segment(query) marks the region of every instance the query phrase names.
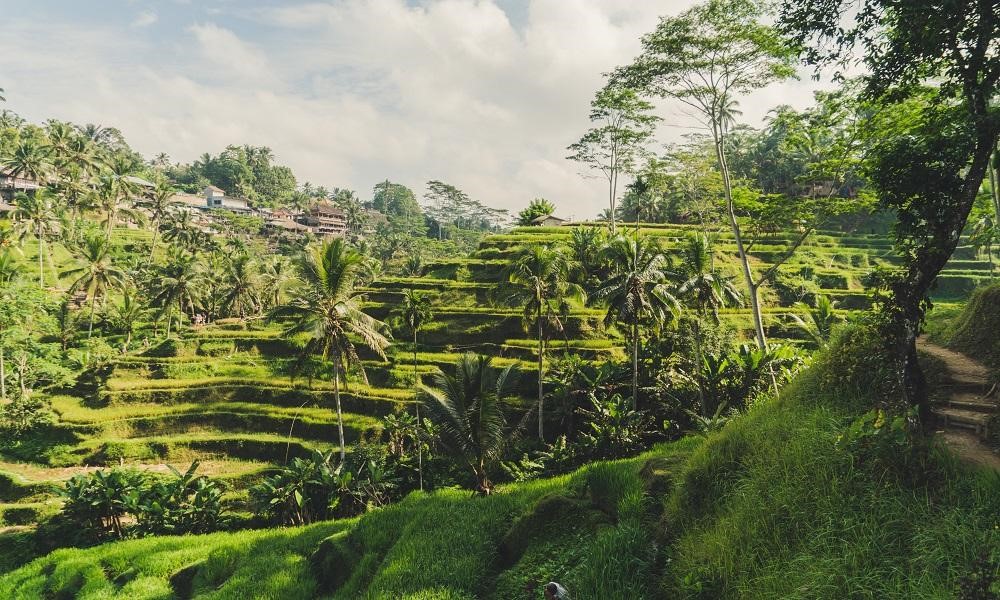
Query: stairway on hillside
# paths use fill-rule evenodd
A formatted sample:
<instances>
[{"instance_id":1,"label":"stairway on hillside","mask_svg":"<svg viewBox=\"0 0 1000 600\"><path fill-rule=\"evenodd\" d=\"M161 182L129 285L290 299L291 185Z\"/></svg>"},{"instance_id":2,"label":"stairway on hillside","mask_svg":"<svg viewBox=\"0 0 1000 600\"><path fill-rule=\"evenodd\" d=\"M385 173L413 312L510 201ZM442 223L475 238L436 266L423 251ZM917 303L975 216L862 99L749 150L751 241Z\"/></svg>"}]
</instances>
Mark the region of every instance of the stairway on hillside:
<instances>
[{"instance_id":1,"label":"stairway on hillside","mask_svg":"<svg viewBox=\"0 0 1000 600\"><path fill-rule=\"evenodd\" d=\"M967 356L920 339L920 347L922 351L940 361L946 367L943 380L935 391L932 412L937 419L939 429L938 434L942 436L946 444L963 457L978 463L1000 468L1000 457L985 444L996 432L990 430L995 416L1000 413L1000 399L995 388L990 388L990 372L986 367Z\"/></svg>"}]
</instances>

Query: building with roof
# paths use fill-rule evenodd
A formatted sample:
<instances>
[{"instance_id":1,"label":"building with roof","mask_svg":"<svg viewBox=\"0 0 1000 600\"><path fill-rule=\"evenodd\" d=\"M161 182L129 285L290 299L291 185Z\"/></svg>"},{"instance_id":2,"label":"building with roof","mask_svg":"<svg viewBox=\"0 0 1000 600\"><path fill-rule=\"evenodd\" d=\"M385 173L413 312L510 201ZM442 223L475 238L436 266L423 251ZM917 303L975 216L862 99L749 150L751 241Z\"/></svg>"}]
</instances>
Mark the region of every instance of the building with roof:
<instances>
[{"instance_id":1,"label":"building with roof","mask_svg":"<svg viewBox=\"0 0 1000 600\"><path fill-rule=\"evenodd\" d=\"M307 226L316 235L329 237L336 236L344 236L347 232L347 225L346 214L342 209L327 201L320 201L309 207L297 220L301 224Z\"/></svg>"},{"instance_id":2,"label":"building with roof","mask_svg":"<svg viewBox=\"0 0 1000 600\"><path fill-rule=\"evenodd\" d=\"M534 226L555 227L562 226L566 221L566 220L550 214L537 217L531 221L531 225Z\"/></svg>"},{"instance_id":3,"label":"building with roof","mask_svg":"<svg viewBox=\"0 0 1000 600\"><path fill-rule=\"evenodd\" d=\"M247 199L227 196L224 190L212 185L208 185L204 190L205 206L208 209L222 209L241 214L249 214L254 212Z\"/></svg>"},{"instance_id":4,"label":"building with roof","mask_svg":"<svg viewBox=\"0 0 1000 600\"><path fill-rule=\"evenodd\" d=\"M22 176L15 176L8 171L0 170L0 200L5 200L10 201L16 193L21 192L29 193L42 187L41 183L34 179Z\"/></svg>"}]
</instances>

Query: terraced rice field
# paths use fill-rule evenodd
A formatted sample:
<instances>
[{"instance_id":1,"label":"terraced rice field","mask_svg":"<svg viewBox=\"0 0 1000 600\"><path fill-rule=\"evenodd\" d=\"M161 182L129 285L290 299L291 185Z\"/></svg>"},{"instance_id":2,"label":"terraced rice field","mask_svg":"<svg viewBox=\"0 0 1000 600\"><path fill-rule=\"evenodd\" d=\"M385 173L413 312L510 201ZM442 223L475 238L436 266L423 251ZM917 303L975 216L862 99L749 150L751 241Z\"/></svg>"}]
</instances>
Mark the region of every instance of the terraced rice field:
<instances>
[{"instance_id":1,"label":"terraced rice field","mask_svg":"<svg viewBox=\"0 0 1000 600\"><path fill-rule=\"evenodd\" d=\"M187 329L176 342L122 356L92 388L50 397L55 419L42 438L0 459L0 519L7 525L22 525L59 508L53 487L76 473L108 465L126 464L164 472L168 463L183 468L194 458L202 461L201 471L230 481L234 506L245 497L245 490L273 465L316 449L329 449L336 443L336 422L329 374L294 378L290 364L295 348L276 325L234 323ZM487 238L473 256L429 263L423 277L386 277L367 288L367 311L392 324L401 295L409 287L427 292L434 303L434 321L423 329L415 360L407 331L394 330L398 341L386 361L363 355L368 382L353 374L342 391L348 444L379 426L379 417L407 408L414 399L414 369L421 380L454 362L462 352L472 350L494 355L496 366L512 366L521 377L526 399L534 388L536 344L524 330L520 309L494 305L491 298L500 270L522 245L566 241L571 229L567 228L523 228ZM886 236L821 232L804 245L780 271L782 285L763 290L765 328L772 340L801 344L805 338L791 323L791 315L801 311L794 300L818 292L836 299L843 317L871 303L862 281L876 267L892 268L897 262ZM549 342L550 353L570 352L592 360L625 357L624 341L618 332L604 328L602 310L578 305L566 321L566 332ZM942 298L958 296L990 277L988 262L977 259L970 246L962 246L943 274L937 292ZM755 268L764 269L787 253L794 234L775 234L751 247ZM643 233L657 237L667 249L677 249L691 226L642 226ZM739 275L733 240L723 231L716 242L717 265L734 276ZM724 309L720 317L750 340L751 317L746 309Z\"/></svg>"}]
</instances>

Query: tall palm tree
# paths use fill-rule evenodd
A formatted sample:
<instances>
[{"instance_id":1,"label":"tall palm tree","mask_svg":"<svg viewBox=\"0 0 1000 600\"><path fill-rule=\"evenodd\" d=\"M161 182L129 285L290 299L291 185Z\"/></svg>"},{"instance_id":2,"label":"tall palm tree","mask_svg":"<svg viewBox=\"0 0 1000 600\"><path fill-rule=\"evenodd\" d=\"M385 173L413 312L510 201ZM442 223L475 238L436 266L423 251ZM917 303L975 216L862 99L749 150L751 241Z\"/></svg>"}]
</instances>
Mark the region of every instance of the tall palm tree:
<instances>
[{"instance_id":1,"label":"tall palm tree","mask_svg":"<svg viewBox=\"0 0 1000 600\"><path fill-rule=\"evenodd\" d=\"M95 190L97 205L105 214L106 237L110 239L114 228L122 217L136 223L141 223L143 219L141 213L136 210L133 201L137 191L134 185L126 179L130 171L123 170L122 173L115 172L102 176ZM119 169L126 165L118 165Z\"/></svg>"},{"instance_id":2,"label":"tall palm tree","mask_svg":"<svg viewBox=\"0 0 1000 600\"><path fill-rule=\"evenodd\" d=\"M157 247L157 243L160 232L160 226L178 204L172 199L175 193L174 189L166 181L158 183L148 198L148 206L150 214L150 224L153 231L151 258L155 260Z\"/></svg>"},{"instance_id":3,"label":"tall palm tree","mask_svg":"<svg viewBox=\"0 0 1000 600\"><path fill-rule=\"evenodd\" d=\"M83 262L82 266L64 271L62 275L76 277L69 289L69 295L72 296L81 290L85 291L90 304L88 335L88 341L92 336L96 304L99 297L104 299L110 289L121 285L126 279L126 274L120 269L114 266L110 253L111 245L107 239L94 232L86 234L78 250L78 258Z\"/></svg>"},{"instance_id":4,"label":"tall palm tree","mask_svg":"<svg viewBox=\"0 0 1000 600\"><path fill-rule=\"evenodd\" d=\"M160 307L164 312L167 318L166 337L170 337L173 312L175 306L181 315L188 309L192 315L199 303L203 274L200 269L197 258L191 254L174 251L169 257L166 265L160 269L159 277L155 281L152 287L151 304Z\"/></svg>"},{"instance_id":5,"label":"tall palm tree","mask_svg":"<svg viewBox=\"0 0 1000 600\"><path fill-rule=\"evenodd\" d=\"M498 290L501 300L509 306L523 307L523 320L526 328L534 328L537 334L538 406L538 438L544 439L544 370L545 336L547 326L561 332L564 328L563 321L569 314L571 300L585 301L585 293L580 286L570 281L570 263L562 249L557 247L534 245L523 250L505 270L501 278L501 284Z\"/></svg>"},{"instance_id":6,"label":"tall palm tree","mask_svg":"<svg viewBox=\"0 0 1000 600\"><path fill-rule=\"evenodd\" d=\"M252 314L258 313L261 302L260 293L262 285L255 260L248 253L240 253L226 261L225 272L223 279L224 290L221 303L222 309L232 316L245 319Z\"/></svg>"},{"instance_id":7,"label":"tall palm tree","mask_svg":"<svg viewBox=\"0 0 1000 600\"><path fill-rule=\"evenodd\" d=\"M504 400L512 395L513 382L511 366L499 372L492 368L490 357L466 354L456 363L454 375L440 373L435 376L433 386L422 386L422 401L439 431L442 446L470 469L475 479L476 491L482 495L489 495L494 487L488 475L490 470L501 457L504 450L519 431L508 431L504 410Z\"/></svg>"},{"instance_id":8,"label":"tall palm tree","mask_svg":"<svg viewBox=\"0 0 1000 600\"><path fill-rule=\"evenodd\" d=\"M170 213L165 222L164 229L164 239L184 249L194 253L201 244L200 239L202 234L194 222L192 212L184 210Z\"/></svg>"},{"instance_id":9,"label":"tall palm tree","mask_svg":"<svg viewBox=\"0 0 1000 600\"><path fill-rule=\"evenodd\" d=\"M262 309L272 308L280 305L282 297L289 285L293 280L293 273L289 261L281 256L275 256L271 260L265 261L261 270L261 275L264 292L262 296Z\"/></svg>"},{"instance_id":10,"label":"tall palm tree","mask_svg":"<svg viewBox=\"0 0 1000 600\"><path fill-rule=\"evenodd\" d=\"M593 295L593 299L606 303L607 309L605 324L620 323L629 328L632 342L632 401L633 409L637 407L639 339L640 328L643 319L652 318L657 324L673 318L679 313L679 303L670 291L669 278L670 261L655 241L648 237L619 235L612 239L604 250L604 256L612 270L611 276L599 285Z\"/></svg>"},{"instance_id":11,"label":"tall palm tree","mask_svg":"<svg viewBox=\"0 0 1000 600\"><path fill-rule=\"evenodd\" d=\"M36 238L38 258L39 284L40 288L44 287L44 252L46 236L51 233L53 223L55 218L51 194L44 187L31 196L20 192L15 199L17 207L13 213L13 218L18 224L19 237L23 240L29 232Z\"/></svg>"},{"instance_id":12,"label":"tall palm tree","mask_svg":"<svg viewBox=\"0 0 1000 600\"><path fill-rule=\"evenodd\" d=\"M412 334L413 376L415 386L420 386L420 381L417 372L418 335L421 327L433 318L431 303L428 297L408 288L404 293L403 302L400 308L400 316ZM418 474L420 491L423 491L422 456L423 442L419 435L421 429L420 403L415 403L418 437L417 443L418 449Z\"/></svg>"},{"instance_id":13,"label":"tall palm tree","mask_svg":"<svg viewBox=\"0 0 1000 600\"><path fill-rule=\"evenodd\" d=\"M116 327L127 336L123 346L125 353L129 350L136 324L142 317L145 310L138 298L135 289L129 286L123 288L121 302L113 306L113 317Z\"/></svg>"},{"instance_id":14,"label":"tall palm tree","mask_svg":"<svg viewBox=\"0 0 1000 600\"><path fill-rule=\"evenodd\" d=\"M682 263L680 269L680 281L676 293L677 297L688 306L696 309L696 316L694 320L695 348L695 370L701 370L705 360L703 348L703 323L710 314L715 324L719 322L718 309L725 306L738 305L742 302L742 295L730 279L718 273L714 267L712 242L709 237L701 233L688 235L682 248ZM709 407L705 400L703 378L698 377L698 392L704 416L710 416Z\"/></svg>"},{"instance_id":15,"label":"tall palm tree","mask_svg":"<svg viewBox=\"0 0 1000 600\"><path fill-rule=\"evenodd\" d=\"M568 244L569 252L573 265L576 283L583 285L589 289L596 281L601 264L602 253L606 240L603 228L595 227L573 227Z\"/></svg>"},{"instance_id":16,"label":"tall palm tree","mask_svg":"<svg viewBox=\"0 0 1000 600\"><path fill-rule=\"evenodd\" d=\"M385 324L364 313L361 307L362 295L356 288L363 258L338 238L310 248L305 253L301 267L302 286L293 289L291 301L272 311L272 318L289 320L285 333L289 336L307 334L306 352L320 355L332 362L335 404L337 414L341 464L346 460L346 454L340 393L340 376L351 366L361 366L352 336L358 338L362 343L384 359L389 340L385 332Z\"/></svg>"}]
</instances>

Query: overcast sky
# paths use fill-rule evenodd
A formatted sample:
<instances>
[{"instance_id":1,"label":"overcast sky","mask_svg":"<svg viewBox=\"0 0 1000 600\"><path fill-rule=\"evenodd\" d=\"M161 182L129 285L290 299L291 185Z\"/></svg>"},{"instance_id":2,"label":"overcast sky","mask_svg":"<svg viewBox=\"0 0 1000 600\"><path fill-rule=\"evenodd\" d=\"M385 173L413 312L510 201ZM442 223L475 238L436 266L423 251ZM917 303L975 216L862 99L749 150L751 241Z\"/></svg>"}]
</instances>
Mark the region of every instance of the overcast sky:
<instances>
[{"instance_id":1,"label":"overcast sky","mask_svg":"<svg viewBox=\"0 0 1000 600\"><path fill-rule=\"evenodd\" d=\"M674 14L693 4L688 0L349 0L303 3L256 0L0 0L4 17L0 35L0 87L6 88L7 107L36 122L51 118L119 127L134 148L148 157L164 151L175 161L190 161L205 152L218 153L228 144L267 145L304 183L354 188L366 199L375 183L387 177L410 186L421 196L427 179L448 181L490 205L517 210L538 195L554 200L563 216L580 218L594 215L606 205L605 187L600 180L581 178L579 165L565 160L565 147L585 132L590 101L605 72L628 61L639 51L639 36L655 27L658 16ZM740 102L745 121L755 126L775 104L807 105L817 84L808 78L772 87ZM659 143L675 141L696 123L677 107L663 106Z\"/></svg>"}]
</instances>

